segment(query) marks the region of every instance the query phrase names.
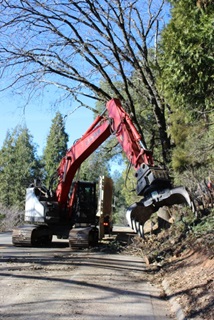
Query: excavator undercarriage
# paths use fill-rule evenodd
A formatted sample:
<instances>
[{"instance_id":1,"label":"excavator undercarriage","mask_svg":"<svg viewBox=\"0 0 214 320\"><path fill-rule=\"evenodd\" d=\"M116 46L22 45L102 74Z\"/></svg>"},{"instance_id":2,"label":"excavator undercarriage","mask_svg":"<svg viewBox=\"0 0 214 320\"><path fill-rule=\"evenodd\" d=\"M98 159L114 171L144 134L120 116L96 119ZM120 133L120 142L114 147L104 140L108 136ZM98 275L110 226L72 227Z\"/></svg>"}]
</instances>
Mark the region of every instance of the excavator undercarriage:
<instances>
[{"instance_id":1,"label":"excavator undercarriage","mask_svg":"<svg viewBox=\"0 0 214 320\"><path fill-rule=\"evenodd\" d=\"M12 234L12 241L15 246L46 246L50 244L52 240L52 235L47 225L36 225L30 224L32 225L25 225L14 228Z\"/></svg>"},{"instance_id":2,"label":"excavator undercarriage","mask_svg":"<svg viewBox=\"0 0 214 320\"><path fill-rule=\"evenodd\" d=\"M70 233L69 234L69 244L70 248L83 248L94 247L99 244L98 243L99 236L97 227L88 227L84 228L78 228L72 229Z\"/></svg>"}]
</instances>

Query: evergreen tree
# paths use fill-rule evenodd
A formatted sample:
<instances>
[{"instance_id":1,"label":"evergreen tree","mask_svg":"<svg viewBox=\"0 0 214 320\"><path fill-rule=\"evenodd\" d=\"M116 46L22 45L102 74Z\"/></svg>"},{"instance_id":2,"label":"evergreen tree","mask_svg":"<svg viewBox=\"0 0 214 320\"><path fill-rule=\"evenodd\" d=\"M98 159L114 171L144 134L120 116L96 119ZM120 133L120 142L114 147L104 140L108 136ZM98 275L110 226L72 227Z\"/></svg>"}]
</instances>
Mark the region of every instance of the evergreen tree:
<instances>
[{"instance_id":1,"label":"evergreen tree","mask_svg":"<svg viewBox=\"0 0 214 320\"><path fill-rule=\"evenodd\" d=\"M45 183L48 188L51 183L52 178L56 175L57 168L61 160L66 153L67 147L68 138L68 134L65 131L65 126L63 117L61 113L57 111L56 115L52 121L52 126L51 124L50 132L47 138L47 141L46 146L44 152L43 159L45 171ZM55 187L56 185L55 184L51 187Z\"/></svg>"},{"instance_id":2,"label":"evergreen tree","mask_svg":"<svg viewBox=\"0 0 214 320\"><path fill-rule=\"evenodd\" d=\"M197 114L212 109L214 101L213 98L214 50L214 42L213 13L214 6L213 1L206 0L202 1L182 0L181 1L171 0L172 6L171 13L172 17L168 25L162 33L162 39L161 44L163 52L161 67L163 72L161 82L164 86L165 95L170 103L182 106ZM206 4L204 7L201 3Z\"/></svg>"},{"instance_id":3,"label":"evergreen tree","mask_svg":"<svg viewBox=\"0 0 214 320\"><path fill-rule=\"evenodd\" d=\"M76 179L94 182L98 182L99 178L99 176L109 176L109 165L106 154L101 146L99 149L98 149L94 152L82 163L79 171L76 175Z\"/></svg>"},{"instance_id":4,"label":"evergreen tree","mask_svg":"<svg viewBox=\"0 0 214 320\"><path fill-rule=\"evenodd\" d=\"M14 170L15 163L14 148L15 150L14 142L14 138L12 134L8 131L5 138L2 149L0 151L0 201L3 205L8 206L12 205L14 198L13 191L12 189L14 184L13 180L13 176L11 173L11 169Z\"/></svg>"},{"instance_id":5,"label":"evergreen tree","mask_svg":"<svg viewBox=\"0 0 214 320\"><path fill-rule=\"evenodd\" d=\"M163 32L160 45L162 50L160 87L166 100L170 104L171 110L169 117L169 124L168 131L175 146L172 155L172 166L175 171L177 183L184 183L191 188L193 184L211 175L214 178L213 155L213 140L214 136L213 119L213 92L214 50L213 7L214 9L213 1L206 0L202 1L180 0L182 1L170 0L172 7L171 13L172 17L169 23Z\"/></svg>"},{"instance_id":6,"label":"evergreen tree","mask_svg":"<svg viewBox=\"0 0 214 320\"><path fill-rule=\"evenodd\" d=\"M33 180L38 175L39 167L38 161L35 152L35 148L32 142L32 137L29 133L28 129L24 126L17 126L12 133L8 132L5 139L2 149L0 151L0 201L3 205L7 206L11 206L16 205L21 208L24 208L25 196L26 189Z\"/></svg>"}]
</instances>

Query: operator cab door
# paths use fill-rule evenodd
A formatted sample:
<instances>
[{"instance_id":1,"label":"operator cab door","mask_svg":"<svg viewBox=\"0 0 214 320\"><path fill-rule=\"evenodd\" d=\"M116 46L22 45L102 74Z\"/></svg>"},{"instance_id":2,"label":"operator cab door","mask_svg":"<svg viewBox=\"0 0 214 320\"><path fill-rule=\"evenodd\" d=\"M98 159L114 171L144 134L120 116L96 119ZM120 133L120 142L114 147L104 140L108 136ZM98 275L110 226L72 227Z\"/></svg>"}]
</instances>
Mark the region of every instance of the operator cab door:
<instances>
[{"instance_id":1,"label":"operator cab door","mask_svg":"<svg viewBox=\"0 0 214 320\"><path fill-rule=\"evenodd\" d=\"M78 227L91 225L95 225L96 223L96 212L97 208L96 193L96 184L91 182L79 181L78 184L77 192L76 197L76 207L75 222L75 226Z\"/></svg>"}]
</instances>

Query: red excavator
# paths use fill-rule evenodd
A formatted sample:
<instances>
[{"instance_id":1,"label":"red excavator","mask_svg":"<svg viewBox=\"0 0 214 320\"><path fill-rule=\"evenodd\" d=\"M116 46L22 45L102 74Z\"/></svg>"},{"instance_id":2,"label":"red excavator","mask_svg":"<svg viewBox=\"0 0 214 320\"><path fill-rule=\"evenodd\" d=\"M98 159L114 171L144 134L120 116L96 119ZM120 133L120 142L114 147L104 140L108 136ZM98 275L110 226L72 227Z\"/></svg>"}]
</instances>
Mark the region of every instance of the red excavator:
<instances>
[{"instance_id":1,"label":"red excavator","mask_svg":"<svg viewBox=\"0 0 214 320\"><path fill-rule=\"evenodd\" d=\"M73 179L82 162L90 155L110 136L114 133L120 144L130 163L135 167L137 180L136 187L137 194L143 198L132 205L127 211L127 219L131 227L142 236L144 223L149 219L151 215L162 207L177 204L188 204L194 211L194 206L185 187L173 187L167 171L159 166L154 165L151 151L147 150L141 140L141 136L136 129L129 116L122 107L119 99L111 99L106 105L105 111L95 119L91 126L81 138L67 151L58 168L58 184L55 191L48 190L38 183L36 183L27 189L25 212L25 222L34 224L30 224L18 227L14 229L12 238L14 245L45 245L50 242L53 235L57 235L58 237L69 238L70 245L80 245L87 246L97 244L98 234L95 223L96 211L94 207L95 187L90 183L86 184L78 182L74 183ZM81 217L85 217L87 224L76 232L74 227L77 222L81 212Z\"/></svg>"}]
</instances>

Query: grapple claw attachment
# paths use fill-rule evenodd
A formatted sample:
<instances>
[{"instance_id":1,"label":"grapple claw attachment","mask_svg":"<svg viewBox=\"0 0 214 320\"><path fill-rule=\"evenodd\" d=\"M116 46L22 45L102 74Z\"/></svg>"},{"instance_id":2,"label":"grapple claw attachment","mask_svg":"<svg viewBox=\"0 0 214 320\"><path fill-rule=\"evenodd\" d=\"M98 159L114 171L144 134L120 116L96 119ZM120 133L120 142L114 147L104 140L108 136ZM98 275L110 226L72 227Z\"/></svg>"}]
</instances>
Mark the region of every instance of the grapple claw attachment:
<instances>
[{"instance_id":1,"label":"grapple claw attachment","mask_svg":"<svg viewBox=\"0 0 214 320\"><path fill-rule=\"evenodd\" d=\"M154 206L154 212L158 210L160 207L167 206L171 206L175 204L185 204L187 205L191 208L194 213L195 211L195 207L193 202L190 197L189 193L185 187L174 187L176 188L162 190L161 192L153 191L148 199L144 199L139 202L139 205L143 204L143 206L148 207L152 206L153 208Z\"/></svg>"},{"instance_id":2,"label":"grapple claw attachment","mask_svg":"<svg viewBox=\"0 0 214 320\"><path fill-rule=\"evenodd\" d=\"M194 213L196 211L195 206L186 188L184 187L174 187L176 188L162 190L160 191L155 191L151 192L150 196L145 197L140 201L133 204L129 207L126 214L126 218L129 225L133 230L141 236L145 235L144 234L143 230L145 222L150 218L153 213L157 212L160 208L165 206L170 207L176 204L183 204L189 206Z\"/></svg>"}]
</instances>

